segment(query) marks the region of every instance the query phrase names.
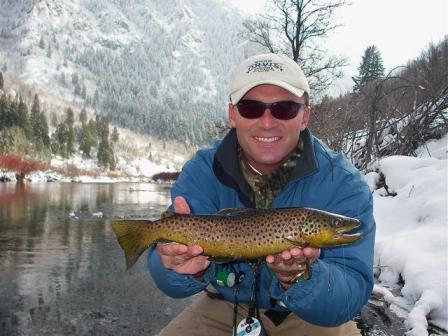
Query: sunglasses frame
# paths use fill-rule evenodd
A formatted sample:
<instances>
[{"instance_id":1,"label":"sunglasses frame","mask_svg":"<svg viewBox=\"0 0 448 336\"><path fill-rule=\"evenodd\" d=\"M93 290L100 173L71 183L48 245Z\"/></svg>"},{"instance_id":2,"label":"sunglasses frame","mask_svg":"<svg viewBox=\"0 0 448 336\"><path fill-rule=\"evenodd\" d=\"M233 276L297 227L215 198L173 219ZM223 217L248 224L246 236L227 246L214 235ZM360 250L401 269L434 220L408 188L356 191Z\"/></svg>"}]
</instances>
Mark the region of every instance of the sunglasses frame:
<instances>
[{"instance_id":1,"label":"sunglasses frame","mask_svg":"<svg viewBox=\"0 0 448 336\"><path fill-rule=\"evenodd\" d=\"M250 100L246 99L240 101L235 105L238 109L239 114L244 118L249 119L256 119L262 117L268 108L270 110L273 117L280 120L289 120L295 118L303 107L305 107L305 104L292 101L282 101L271 103L265 103L261 101L255 100ZM263 107L263 110L256 110L256 113L252 112L247 113L247 111L242 113L242 109L239 108L245 105L252 104L255 109ZM289 111L286 109L291 109L293 106L297 108L292 114L288 114ZM288 107L281 108L282 104L288 104ZM280 108L280 110L277 109Z\"/></svg>"}]
</instances>

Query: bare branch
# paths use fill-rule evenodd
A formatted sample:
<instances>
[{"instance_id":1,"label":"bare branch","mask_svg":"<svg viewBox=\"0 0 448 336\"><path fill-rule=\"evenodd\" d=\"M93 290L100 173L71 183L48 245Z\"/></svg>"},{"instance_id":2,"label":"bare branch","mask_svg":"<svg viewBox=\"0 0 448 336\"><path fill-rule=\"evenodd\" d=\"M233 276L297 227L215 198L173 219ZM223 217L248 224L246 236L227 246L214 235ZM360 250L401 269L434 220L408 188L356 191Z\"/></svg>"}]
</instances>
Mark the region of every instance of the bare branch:
<instances>
[{"instance_id":1,"label":"bare branch","mask_svg":"<svg viewBox=\"0 0 448 336\"><path fill-rule=\"evenodd\" d=\"M244 36L249 40L266 48L271 52L282 51L300 64L306 74L308 73L312 78L310 82L311 90L316 93L323 92L340 74L340 67L347 65L347 60L329 56L326 49L316 48L325 37L340 25L332 20L335 10L346 5L346 0L271 0L271 5L268 14L258 15L255 19L245 22L246 33ZM277 34L270 33L277 32Z\"/></svg>"}]
</instances>

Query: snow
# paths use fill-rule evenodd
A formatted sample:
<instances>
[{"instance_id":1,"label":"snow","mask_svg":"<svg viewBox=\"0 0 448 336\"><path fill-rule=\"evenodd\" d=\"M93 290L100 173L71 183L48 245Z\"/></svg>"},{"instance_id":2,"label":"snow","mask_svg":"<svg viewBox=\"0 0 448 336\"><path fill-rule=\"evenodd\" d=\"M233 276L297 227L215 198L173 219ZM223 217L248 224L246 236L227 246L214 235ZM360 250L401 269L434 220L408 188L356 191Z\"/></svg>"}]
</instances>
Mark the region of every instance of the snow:
<instances>
[{"instance_id":1,"label":"snow","mask_svg":"<svg viewBox=\"0 0 448 336\"><path fill-rule=\"evenodd\" d=\"M446 136L440 140L428 143L424 148L420 148L417 152L426 157L415 157L394 156L383 158L372 167L385 175L389 191L397 193L396 197L386 197L382 189L373 191L374 203L374 212L377 225L377 232L375 250L375 270L378 277L378 283L373 291L385 295L384 299L399 309L406 311L405 317L406 335L413 336L428 335L427 328L429 323L448 331L447 269L448 265L447 246L447 151ZM376 172L365 175L370 186L374 185L377 178ZM399 295L394 296L391 290L399 288ZM404 282L403 288L399 285L401 278Z\"/></svg>"}]
</instances>

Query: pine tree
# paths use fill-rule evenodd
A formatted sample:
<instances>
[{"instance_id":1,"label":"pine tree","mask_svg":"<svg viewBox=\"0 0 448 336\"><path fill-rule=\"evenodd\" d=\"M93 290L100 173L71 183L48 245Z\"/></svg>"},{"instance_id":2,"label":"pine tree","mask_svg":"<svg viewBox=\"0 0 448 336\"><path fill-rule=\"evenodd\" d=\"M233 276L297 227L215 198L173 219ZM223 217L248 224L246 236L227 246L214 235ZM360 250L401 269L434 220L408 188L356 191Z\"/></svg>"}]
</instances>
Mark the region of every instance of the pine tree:
<instances>
[{"instance_id":1,"label":"pine tree","mask_svg":"<svg viewBox=\"0 0 448 336\"><path fill-rule=\"evenodd\" d=\"M44 111L41 111L40 115L39 116L39 124L42 141L43 145L47 148L50 148L50 144L49 129L48 124Z\"/></svg>"},{"instance_id":2,"label":"pine tree","mask_svg":"<svg viewBox=\"0 0 448 336\"><path fill-rule=\"evenodd\" d=\"M80 147L79 147L82 152L83 157L91 158L91 149L96 146L96 140L97 142L96 133L96 128L95 123L93 119L90 119L86 126L83 126L80 131ZM85 118L82 116L83 114L81 110L81 118Z\"/></svg>"},{"instance_id":3,"label":"pine tree","mask_svg":"<svg viewBox=\"0 0 448 336\"><path fill-rule=\"evenodd\" d=\"M357 92L369 82L380 78L384 77L384 69L383 62L379 49L374 45L370 45L372 46L367 47L362 58L362 62L358 68L359 73L358 76L352 77L355 84L352 91Z\"/></svg>"},{"instance_id":4,"label":"pine tree","mask_svg":"<svg viewBox=\"0 0 448 336\"><path fill-rule=\"evenodd\" d=\"M97 131L100 141L97 154L98 164L104 168L115 169L115 164L116 166L113 150L109 143L109 125L108 121L104 118L97 116Z\"/></svg>"},{"instance_id":5,"label":"pine tree","mask_svg":"<svg viewBox=\"0 0 448 336\"><path fill-rule=\"evenodd\" d=\"M85 109L86 108L83 108L80 113L79 118L79 119L81 123L83 128L86 127L87 121L87 113Z\"/></svg>"},{"instance_id":6,"label":"pine tree","mask_svg":"<svg viewBox=\"0 0 448 336\"><path fill-rule=\"evenodd\" d=\"M81 90L81 97L84 99L86 99L87 94L86 90L87 91L85 84L83 82Z\"/></svg>"},{"instance_id":7,"label":"pine tree","mask_svg":"<svg viewBox=\"0 0 448 336\"><path fill-rule=\"evenodd\" d=\"M5 123L6 117L6 113L8 106L7 98L5 94L1 94L0 99L0 131L2 131L5 127L6 129Z\"/></svg>"},{"instance_id":8,"label":"pine tree","mask_svg":"<svg viewBox=\"0 0 448 336\"><path fill-rule=\"evenodd\" d=\"M3 90L4 88L4 83L3 74L4 73L0 72L0 90Z\"/></svg>"},{"instance_id":9,"label":"pine tree","mask_svg":"<svg viewBox=\"0 0 448 336\"><path fill-rule=\"evenodd\" d=\"M65 123L67 127L67 153L70 157L74 152L75 137L74 130L74 115L73 110L69 107L66 111L66 116Z\"/></svg>"},{"instance_id":10,"label":"pine tree","mask_svg":"<svg viewBox=\"0 0 448 336\"><path fill-rule=\"evenodd\" d=\"M35 94L33 102L31 109L30 120L31 127L32 129L33 141L36 146L36 147L40 147L42 142L42 136L40 133L39 121L40 117L39 118L40 112L40 106L39 99L37 94Z\"/></svg>"},{"instance_id":11,"label":"pine tree","mask_svg":"<svg viewBox=\"0 0 448 336\"><path fill-rule=\"evenodd\" d=\"M46 48L45 47L45 43L43 37L41 37L39 41L39 47L42 49Z\"/></svg>"},{"instance_id":12,"label":"pine tree","mask_svg":"<svg viewBox=\"0 0 448 336\"><path fill-rule=\"evenodd\" d=\"M21 97L19 98L18 113L18 120L19 118L18 126L23 129L24 132L27 139L31 141L33 133L31 126L29 118L29 113L27 105L26 105Z\"/></svg>"},{"instance_id":13,"label":"pine tree","mask_svg":"<svg viewBox=\"0 0 448 336\"><path fill-rule=\"evenodd\" d=\"M48 124L44 112L40 110L40 105L39 98L37 94L35 94L31 110L30 121L31 126L33 135L33 141L38 151L42 150L45 147L50 148L50 139L48 134L49 132Z\"/></svg>"},{"instance_id":14,"label":"pine tree","mask_svg":"<svg viewBox=\"0 0 448 336\"><path fill-rule=\"evenodd\" d=\"M118 143L119 139L119 134L116 126L115 126L112 133L111 140L113 144L114 144Z\"/></svg>"},{"instance_id":15,"label":"pine tree","mask_svg":"<svg viewBox=\"0 0 448 336\"><path fill-rule=\"evenodd\" d=\"M52 150L54 154L58 154L62 156L63 157L67 157L68 155L67 148L68 134L68 130L67 125L65 122L61 122L57 126L52 138Z\"/></svg>"}]
</instances>

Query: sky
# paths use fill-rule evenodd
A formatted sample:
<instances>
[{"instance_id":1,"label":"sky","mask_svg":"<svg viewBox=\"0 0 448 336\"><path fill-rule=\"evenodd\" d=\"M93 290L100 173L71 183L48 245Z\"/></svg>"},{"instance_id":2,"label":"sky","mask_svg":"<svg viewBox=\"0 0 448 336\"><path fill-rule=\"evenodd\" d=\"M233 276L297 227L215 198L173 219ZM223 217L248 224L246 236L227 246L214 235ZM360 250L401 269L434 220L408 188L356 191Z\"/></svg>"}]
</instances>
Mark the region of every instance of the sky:
<instances>
[{"instance_id":1,"label":"sky","mask_svg":"<svg viewBox=\"0 0 448 336\"><path fill-rule=\"evenodd\" d=\"M351 65L345 68L346 78L338 84L340 90L351 89L353 83L350 78L355 75L365 49L370 45L375 44L381 52L386 72L400 65L404 65L407 61L416 57L432 42L438 43L448 32L448 0L427 0L423 3L418 1L400 0L351 0L351 5L340 9L336 14L335 20L344 25L333 32L326 44L330 53L347 57ZM255 12L263 12L265 0L227 0L240 9L248 16Z\"/></svg>"}]
</instances>

